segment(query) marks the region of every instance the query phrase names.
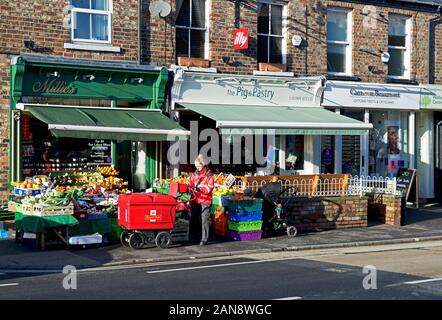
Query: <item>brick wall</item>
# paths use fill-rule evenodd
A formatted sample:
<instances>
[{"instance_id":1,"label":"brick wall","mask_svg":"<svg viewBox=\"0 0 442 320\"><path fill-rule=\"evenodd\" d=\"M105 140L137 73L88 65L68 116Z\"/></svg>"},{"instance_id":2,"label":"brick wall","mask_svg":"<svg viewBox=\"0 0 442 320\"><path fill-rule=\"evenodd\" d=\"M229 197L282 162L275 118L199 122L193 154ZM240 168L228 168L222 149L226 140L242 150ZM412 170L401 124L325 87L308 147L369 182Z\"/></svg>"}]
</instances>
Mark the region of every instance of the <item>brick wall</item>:
<instances>
[{"instance_id":1,"label":"brick wall","mask_svg":"<svg viewBox=\"0 0 442 320\"><path fill-rule=\"evenodd\" d=\"M347 197L332 197L304 199L302 198L291 201L287 204L286 209L289 215L294 218L294 224L299 230L310 231L344 228L367 227L367 209L368 201L366 197L352 196Z\"/></svg>"},{"instance_id":2,"label":"brick wall","mask_svg":"<svg viewBox=\"0 0 442 320\"><path fill-rule=\"evenodd\" d=\"M6 55L0 54L0 201L6 199L7 195L8 182L9 160L8 148L9 140L9 70L9 60Z\"/></svg>"},{"instance_id":3,"label":"brick wall","mask_svg":"<svg viewBox=\"0 0 442 320\"><path fill-rule=\"evenodd\" d=\"M429 83L442 84L442 37L440 36L442 33L442 17L432 22L431 30L430 53L430 72Z\"/></svg>"},{"instance_id":4,"label":"brick wall","mask_svg":"<svg viewBox=\"0 0 442 320\"><path fill-rule=\"evenodd\" d=\"M370 219L378 221L390 225L401 226L401 197L396 196L392 195L378 194L368 194L368 216Z\"/></svg>"},{"instance_id":5,"label":"brick wall","mask_svg":"<svg viewBox=\"0 0 442 320\"><path fill-rule=\"evenodd\" d=\"M34 41L35 47L48 49L45 54L79 58L103 60L115 60L138 61L138 0L113 1L112 38L112 45L122 47L122 53L114 53L96 52L64 49L64 43L70 41L70 30L66 18L68 14L66 9L70 2L69 0L46 0L18 1L4 0L0 7L0 52L15 53L21 52L28 53L34 53L24 46L24 40Z\"/></svg>"},{"instance_id":6,"label":"brick wall","mask_svg":"<svg viewBox=\"0 0 442 320\"><path fill-rule=\"evenodd\" d=\"M421 83L428 83L428 21L438 15L431 13L386 6L375 6L375 19L370 19L365 14L366 4L332 0L289 0L288 4L287 37L287 57L288 71L292 71L298 76L302 75L317 76L327 72L327 47L326 42L327 6L352 9L353 15L352 52L353 66L353 73L363 81L385 83L388 70L387 65L381 62L380 53L388 50L388 13L405 15L412 18L411 78ZM240 10L240 28L249 28L249 50L233 50L233 35L235 19L235 2L227 0L211 1L210 3L210 17L209 34L210 44L209 57L212 67L216 67L220 73L251 74L257 69L256 57L257 45L257 17L255 1L241 1ZM143 29L145 41L143 60L161 65L176 63L174 50L175 30L173 26L175 18L175 0L171 3L173 8L172 14L165 20L159 17L149 18L148 6L145 0L143 16L148 17ZM442 31L440 24L435 28L435 51L436 80L441 82L442 58L439 53L442 48L442 42L438 36ZM301 35L303 42L300 47L293 46L291 42L293 35ZM230 61L224 62L222 57L230 57Z\"/></svg>"},{"instance_id":7,"label":"brick wall","mask_svg":"<svg viewBox=\"0 0 442 320\"><path fill-rule=\"evenodd\" d=\"M353 71L354 75L360 77L362 81L384 83L388 70L387 65L382 63L380 57L380 52L388 52L388 15L391 13L403 15L411 17L412 21L411 40L411 69L410 78L416 80L420 83L428 83L428 77L427 63L428 57L428 21L436 16L435 14L401 9L384 6L376 6L376 20L370 20L364 13L364 6L367 10L366 5L362 4L349 3L342 1L327 1L328 7L334 7L351 8L353 16L353 35L352 39L353 43Z\"/></svg>"}]
</instances>

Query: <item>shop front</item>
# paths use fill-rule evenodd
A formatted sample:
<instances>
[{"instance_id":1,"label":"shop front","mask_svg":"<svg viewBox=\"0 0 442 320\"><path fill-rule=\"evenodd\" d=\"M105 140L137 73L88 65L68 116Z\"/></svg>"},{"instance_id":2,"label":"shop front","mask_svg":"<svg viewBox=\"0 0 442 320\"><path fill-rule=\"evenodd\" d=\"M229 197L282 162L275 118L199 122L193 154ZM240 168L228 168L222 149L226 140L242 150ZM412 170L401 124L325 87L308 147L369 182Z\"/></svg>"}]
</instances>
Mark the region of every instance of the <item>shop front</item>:
<instances>
[{"instance_id":1,"label":"shop front","mask_svg":"<svg viewBox=\"0 0 442 320\"><path fill-rule=\"evenodd\" d=\"M423 179L425 186L428 190L427 194L430 199L435 198L438 202L442 201L442 151L441 147L442 129L442 86L438 85L422 85L420 110L417 116L418 129L416 134L416 138L419 143L419 149L418 166L424 173Z\"/></svg>"},{"instance_id":2,"label":"shop front","mask_svg":"<svg viewBox=\"0 0 442 320\"><path fill-rule=\"evenodd\" d=\"M331 166L335 173L350 173L354 175L390 177L394 177L397 173L399 168L416 168L416 164L415 132L421 129L416 127L416 113L419 109L420 93L420 88L416 86L392 85L337 81L327 81L322 106L337 113L363 122L367 124L372 124L373 128L370 132L360 136L348 135L334 137L324 137L321 144L321 148L331 148L335 155Z\"/></svg>"},{"instance_id":3,"label":"shop front","mask_svg":"<svg viewBox=\"0 0 442 320\"><path fill-rule=\"evenodd\" d=\"M321 173L321 142L324 137L349 135L354 136L364 135L371 128L370 124L326 110L320 106L325 79L318 77L301 78L219 74L211 73L185 72L179 69L175 73L174 84L172 90L172 107L181 125L191 131L191 141L199 141L198 145L183 146L189 150L182 160L191 164L198 153L203 153L210 161L215 170L221 172L230 172L235 175L246 176L278 175L285 176L315 174ZM221 140L214 144L208 137L207 129L215 129ZM175 176L182 169L176 167ZM235 156L235 150L239 150L239 154Z\"/></svg>"},{"instance_id":4,"label":"shop front","mask_svg":"<svg viewBox=\"0 0 442 320\"><path fill-rule=\"evenodd\" d=\"M44 175L55 172L67 172L87 170L99 166L115 166L129 183L130 189L144 189L157 177L162 175L162 157L165 141L169 132L178 129L178 135L187 135L175 123L162 113L166 92L166 83L168 79L168 71L164 68L157 68L129 63L102 62L29 55L24 55L13 58L11 66L11 94L10 131L11 135L10 160L10 182L22 180L27 176Z\"/></svg>"},{"instance_id":5,"label":"shop front","mask_svg":"<svg viewBox=\"0 0 442 320\"><path fill-rule=\"evenodd\" d=\"M14 57L11 64L10 138L10 190L8 210L15 213L16 240L36 239L43 250L48 242L59 242L69 245L101 243L118 239L121 229L117 222L118 200L121 194L149 188L155 179L165 172L163 154L167 148L167 137L172 134L186 140L189 134L163 113L167 83L169 75L167 69L128 63L102 62L29 55Z\"/></svg>"}]
</instances>

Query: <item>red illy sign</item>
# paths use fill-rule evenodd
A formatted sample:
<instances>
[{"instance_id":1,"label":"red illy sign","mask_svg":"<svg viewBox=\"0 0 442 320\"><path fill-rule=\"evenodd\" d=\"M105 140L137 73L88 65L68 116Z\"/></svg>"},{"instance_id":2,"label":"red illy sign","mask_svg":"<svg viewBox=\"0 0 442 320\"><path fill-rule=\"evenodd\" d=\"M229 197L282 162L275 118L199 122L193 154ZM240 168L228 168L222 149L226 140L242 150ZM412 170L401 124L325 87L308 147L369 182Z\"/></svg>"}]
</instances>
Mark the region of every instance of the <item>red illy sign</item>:
<instances>
[{"instance_id":1,"label":"red illy sign","mask_svg":"<svg viewBox=\"0 0 442 320\"><path fill-rule=\"evenodd\" d=\"M234 32L234 49L248 49L248 29L236 29Z\"/></svg>"}]
</instances>

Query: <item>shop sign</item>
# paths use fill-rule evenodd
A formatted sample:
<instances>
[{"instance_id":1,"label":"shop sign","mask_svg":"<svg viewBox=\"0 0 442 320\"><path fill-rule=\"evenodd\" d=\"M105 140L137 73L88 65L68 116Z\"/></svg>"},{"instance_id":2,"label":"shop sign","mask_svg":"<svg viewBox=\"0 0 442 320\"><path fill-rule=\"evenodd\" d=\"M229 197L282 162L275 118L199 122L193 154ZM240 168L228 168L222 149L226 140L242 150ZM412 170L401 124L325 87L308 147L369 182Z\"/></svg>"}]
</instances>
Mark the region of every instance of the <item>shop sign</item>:
<instances>
[{"instance_id":1,"label":"shop sign","mask_svg":"<svg viewBox=\"0 0 442 320\"><path fill-rule=\"evenodd\" d=\"M257 87L256 86L252 88L248 88L241 86L237 86L236 88L232 89L227 89L227 94L231 96L241 97L241 98L245 100L249 98L250 97L265 98L269 100L270 101L273 99L275 92L274 90L265 89L261 89Z\"/></svg>"},{"instance_id":2,"label":"shop sign","mask_svg":"<svg viewBox=\"0 0 442 320\"><path fill-rule=\"evenodd\" d=\"M96 140L88 143L88 148L89 146L90 152L88 162L88 166L106 165L110 164L112 160L110 156L111 152L111 144L109 140L104 140L98 139Z\"/></svg>"},{"instance_id":3,"label":"shop sign","mask_svg":"<svg viewBox=\"0 0 442 320\"><path fill-rule=\"evenodd\" d=\"M424 87L423 87L421 91L421 97L420 104L422 109L442 109L442 86L434 85L428 85Z\"/></svg>"},{"instance_id":4,"label":"shop sign","mask_svg":"<svg viewBox=\"0 0 442 320\"><path fill-rule=\"evenodd\" d=\"M326 86L324 93L324 100L323 105L329 107L346 107L367 108L372 109L376 108L385 109L408 109L415 110L419 109L420 99L420 88L415 86L407 86L387 85L363 83L356 83L333 81L329 81Z\"/></svg>"},{"instance_id":5,"label":"shop sign","mask_svg":"<svg viewBox=\"0 0 442 320\"><path fill-rule=\"evenodd\" d=\"M244 28L242 29L238 29L234 31L234 49L240 50L244 49L248 49L248 29Z\"/></svg>"},{"instance_id":6,"label":"shop sign","mask_svg":"<svg viewBox=\"0 0 442 320\"><path fill-rule=\"evenodd\" d=\"M205 74L198 75L190 72L183 75L182 78L175 78L174 86L172 90L174 103L194 103L217 104L242 104L270 106L268 105L298 106L307 107L320 105L323 87L320 79L312 79L304 80L300 78L286 77L277 77L269 78L262 76L224 75L216 74L211 75Z\"/></svg>"},{"instance_id":7,"label":"shop sign","mask_svg":"<svg viewBox=\"0 0 442 320\"><path fill-rule=\"evenodd\" d=\"M63 80L55 79L48 79L44 81L36 81L32 87L32 91L35 93L52 94L75 94L76 92L76 88L67 83Z\"/></svg>"}]
</instances>

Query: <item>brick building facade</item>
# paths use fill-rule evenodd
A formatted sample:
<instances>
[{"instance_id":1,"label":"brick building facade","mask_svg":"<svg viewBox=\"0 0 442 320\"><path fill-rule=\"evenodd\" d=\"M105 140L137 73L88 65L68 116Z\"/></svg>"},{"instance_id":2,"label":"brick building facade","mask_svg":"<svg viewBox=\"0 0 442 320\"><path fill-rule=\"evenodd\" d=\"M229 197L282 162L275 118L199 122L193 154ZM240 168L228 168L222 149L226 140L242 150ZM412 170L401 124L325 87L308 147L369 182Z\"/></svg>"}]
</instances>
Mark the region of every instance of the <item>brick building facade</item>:
<instances>
[{"instance_id":1,"label":"brick building facade","mask_svg":"<svg viewBox=\"0 0 442 320\"><path fill-rule=\"evenodd\" d=\"M429 70L435 82L440 80L440 50L442 50L440 39L435 34L440 33L442 26L436 21L430 38L434 43L429 44L429 20L439 17L435 6L413 5L404 1L391 1L387 4L376 1L346 1L293 0L287 1L286 40L287 71L294 72L295 76L310 76L325 75L327 71L327 7L352 9L352 74L361 81L381 83L385 82L387 74L387 64L381 63L380 54L388 50L388 14L404 15L411 18L412 22L411 38L412 44L410 79L422 83L428 83ZM252 74L257 68L257 8L256 1L208 1L210 15L208 20L209 24L209 54L210 66L217 69L219 73ZM172 14L165 18L149 16L148 3L144 2L143 16L148 18L143 22L142 41L142 57L143 61L160 65L176 64L175 43L175 30L173 26L176 10L176 1L172 0ZM239 7L239 27L249 29L249 48L245 50L233 50L233 32L235 28L236 5ZM294 35L299 35L304 40L298 48L291 44L291 40ZM429 50L434 48L434 54L430 55ZM427 63L429 56L433 61Z\"/></svg>"},{"instance_id":2,"label":"brick building facade","mask_svg":"<svg viewBox=\"0 0 442 320\"><path fill-rule=\"evenodd\" d=\"M0 198L5 198L8 181L9 158L7 153L9 140L8 118L9 102L9 69L11 56L23 53L31 53L92 60L130 61L169 67L176 63L176 32L175 23L177 0L164 1L171 4L172 12L165 18L151 16L149 9L152 1L146 0L112 1L111 9L112 15L111 42L108 49L73 48L70 33L68 8L70 1L36 0L18 3L3 0L0 9ZM332 7L352 9L352 27L351 31L352 53L351 75L353 80L375 83L386 83L388 66L380 60L380 53L388 51L388 15L394 13L411 17L411 67L409 80L419 83L442 83L442 41L437 35L442 32L442 26L436 6L404 1L336 1L314 0L275 1L286 6L286 21L284 39L286 70L295 76L315 76L327 74L327 8ZM257 56L258 28L257 1L207 0L208 10L208 44L207 57L212 68L216 68L218 73L251 74L258 69ZM245 50L233 50L233 32L236 27L247 28L249 32L249 48ZM296 34L302 38L301 46L293 46L291 39Z\"/></svg>"}]
</instances>

